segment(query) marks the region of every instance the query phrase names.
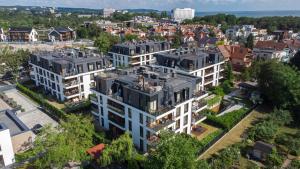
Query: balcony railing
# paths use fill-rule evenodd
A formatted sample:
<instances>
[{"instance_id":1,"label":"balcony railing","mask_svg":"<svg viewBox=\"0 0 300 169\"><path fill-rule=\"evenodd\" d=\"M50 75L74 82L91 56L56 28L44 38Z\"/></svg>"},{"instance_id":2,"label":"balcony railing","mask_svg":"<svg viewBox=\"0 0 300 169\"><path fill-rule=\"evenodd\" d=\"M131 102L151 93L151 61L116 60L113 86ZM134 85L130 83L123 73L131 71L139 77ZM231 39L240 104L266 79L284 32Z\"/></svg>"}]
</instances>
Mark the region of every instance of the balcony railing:
<instances>
[{"instance_id":1,"label":"balcony railing","mask_svg":"<svg viewBox=\"0 0 300 169\"><path fill-rule=\"evenodd\" d=\"M64 94L66 96L71 96L79 93L79 90L72 90L70 91L65 91Z\"/></svg>"},{"instance_id":2,"label":"balcony railing","mask_svg":"<svg viewBox=\"0 0 300 169\"><path fill-rule=\"evenodd\" d=\"M200 122L201 121L206 119L206 116L202 114L198 114L200 113L196 114L193 114L192 119L192 124L194 125Z\"/></svg>"},{"instance_id":3,"label":"balcony railing","mask_svg":"<svg viewBox=\"0 0 300 169\"><path fill-rule=\"evenodd\" d=\"M70 87L76 85L78 85L78 80L73 80L75 81L65 82L64 86L66 87Z\"/></svg>"},{"instance_id":4,"label":"balcony railing","mask_svg":"<svg viewBox=\"0 0 300 169\"><path fill-rule=\"evenodd\" d=\"M166 127L175 122L176 121L172 119L168 119L166 120L162 120L158 123L154 122L152 123L148 123L147 126L149 128L156 132L157 132Z\"/></svg>"},{"instance_id":5,"label":"balcony railing","mask_svg":"<svg viewBox=\"0 0 300 169\"><path fill-rule=\"evenodd\" d=\"M125 114L124 110L118 108L108 104L107 107L112 110L122 115L126 115Z\"/></svg>"},{"instance_id":6,"label":"balcony railing","mask_svg":"<svg viewBox=\"0 0 300 169\"><path fill-rule=\"evenodd\" d=\"M90 96L90 100L95 102L98 103L98 99L97 96L91 95Z\"/></svg>"},{"instance_id":7,"label":"balcony railing","mask_svg":"<svg viewBox=\"0 0 300 169\"><path fill-rule=\"evenodd\" d=\"M194 103L193 101L192 111L195 112L199 111L200 109L205 107L206 105L207 107L207 103L203 101L195 101Z\"/></svg>"}]
</instances>

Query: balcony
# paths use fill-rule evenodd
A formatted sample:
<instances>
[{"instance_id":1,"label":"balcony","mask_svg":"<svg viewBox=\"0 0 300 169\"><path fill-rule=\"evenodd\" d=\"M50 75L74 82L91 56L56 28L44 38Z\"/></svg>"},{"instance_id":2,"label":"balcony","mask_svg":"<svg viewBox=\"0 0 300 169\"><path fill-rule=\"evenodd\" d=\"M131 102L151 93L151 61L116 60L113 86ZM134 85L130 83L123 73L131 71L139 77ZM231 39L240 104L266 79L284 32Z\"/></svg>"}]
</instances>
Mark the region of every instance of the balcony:
<instances>
[{"instance_id":1,"label":"balcony","mask_svg":"<svg viewBox=\"0 0 300 169\"><path fill-rule=\"evenodd\" d=\"M194 101L192 104L192 112L195 112L196 113L206 108L207 108L207 103L204 101Z\"/></svg>"},{"instance_id":2,"label":"balcony","mask_svg":"<svg viewBox=\"0 0 300 169\"><path fill-rule=\"evenodd\" d=\"M209 75L213 73L214 73L214 67L210 68L205 70L205 76Z\"/></svg>"},{"instance_id":3,"label":"balcony","mask_svg":"<svg viewBox=\"0 0 300 169\"><path fill-rule=\"evenodd\" d=\"M154 147L158 144L159 138L158 136L154 135L150 135L150 136L147 140L148 145L152 147Z\"/></svg>"},{"instance_id":4,"label":"balcony","mask_svg":"<svg viewBox=\"0 0 300 169\"><path fill-rule=\"evenodd\" d=\"M98 103L98 99L96 95L90 95L89 97L91 101L97 104Z\"/></svg>"},{"instance_id":5,"label":"balcony","mask_svg":"<svg viewBox=\"0 0 300 169\"><path fill-rule=\"evenodd\" d=\"M205 115L197 113L193 113L192 118L192 125L195 125L205 120L206 120L207 117Z\"/></svg>"},{"instance_id":6,"label":"balcony","mask_svg":"<svg viewBox=\"0 0 300 169\"><path fill-rule=\"evenodd\" d=\"M71 80L73 81L68 81L64 82L64 87L67 88L73 87L79 84L78 81L79 80Z\"/></svg>"},{"instance_id":7,"label":"balcony","mask_svg":"<svg viewBox=\"0 0 300 169\"><path fill-rule=\"evenodd\" d=\"M174 117L173 119L171 116L169 116L165 118L161 118L160 120L157 120L153 122L149 122L147 125L148 128L153 130L153 131L157 132L174 123L175 123Z\"/></svg>"},{"instance_id":8,"label":"balcony","mask_svg":"<svg viewBox=\"0 0 300 169\"><path fill-rule=\"evenodd\" d=\"M198 100L202 99L208 96L208 93L205 91L201 91L203 90L199 91L193 94L194 98Z\"/></svg>"},{"instance_id":9,"label":"balcony","mask_svg":"<svg viewBox=\"0 0 300 169\"><path fill-rule=\"evenodd\" d=\"M98 115L99 114L99 110L98 107L94 106L91 106L91 110L93 113L94 114Z\"/></svg>"},{"instance_id":10,"label":"balcony","mask_svg":"<svg viewBox=\"0 0 300 169\"><path fill-rule=\"evenodd\" d=\"M68 98L79 95L79 91L77 87L76 89L68 90L67 89L64 93L64 95Z\"/></svg>"},{"instance_id":11,"label":"balcony","mask_svg":"<svg viewBox=\"0 0 300 169\"><path fill-rule=\"evenodd\" d=\"M173 109L175 107L169 106L168 107L164 107L157 110L152 110L150 109L148 110L150 114L156 117L161 115Z\"/></svg>"}]
</instances>

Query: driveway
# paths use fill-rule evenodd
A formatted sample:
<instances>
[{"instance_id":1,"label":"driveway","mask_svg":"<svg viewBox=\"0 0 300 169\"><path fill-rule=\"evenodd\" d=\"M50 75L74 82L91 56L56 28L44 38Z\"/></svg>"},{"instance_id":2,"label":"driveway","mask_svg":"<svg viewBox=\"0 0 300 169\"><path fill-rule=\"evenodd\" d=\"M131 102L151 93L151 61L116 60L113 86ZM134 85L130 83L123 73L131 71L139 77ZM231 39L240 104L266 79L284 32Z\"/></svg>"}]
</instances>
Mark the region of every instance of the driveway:
<instances>
[{"instance_id":1,"label":"driveway","mask_svg":"<svg viewBox=\"0 0 300 169\"><path fill-rule=\"evenodd\" d=\"M41 124L43 126L48 125L57 126L58 124L57 122L50 117L45 113L38 109L39 105L34 102L25 96L16 89L9 89L11 90L6 90L5 93L8 97L13 99L15 101L25 109L25 112L21 112L17 114L17 115L22 122L29 128L31 128L37 124Z\"/></svg>"}]
</instances>

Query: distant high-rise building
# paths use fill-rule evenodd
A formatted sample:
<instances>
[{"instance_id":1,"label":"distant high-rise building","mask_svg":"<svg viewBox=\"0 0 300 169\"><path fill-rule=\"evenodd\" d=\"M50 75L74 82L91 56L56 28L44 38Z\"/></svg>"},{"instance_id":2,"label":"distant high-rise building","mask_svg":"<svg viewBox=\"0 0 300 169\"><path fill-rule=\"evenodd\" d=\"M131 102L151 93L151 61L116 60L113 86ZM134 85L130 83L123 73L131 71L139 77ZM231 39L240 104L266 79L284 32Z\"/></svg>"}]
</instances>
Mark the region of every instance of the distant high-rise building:
<instances>
[{"instance_id":1,"label":"distant high-rise building","mask_svg":"<svg viewBox=\"0 0 300 169\"><path fill-rule=\"evenodd\" d=\"M176 8L172 10L172 19L177 22L181 22L186 19L193 19L195 15L195 9L187 8Z\"/></svg>"},{"instance_id":2,"label":"distant high-rise building","mask_svg":"<svg viewBox=\"0 0 300 169\"><path fill-rule=\"evenodd\" d=\"M106 18L107 17L108 17L112 16L115 11L116 13L116 10L112 8L105 8L100 11L100 12L102 16Z\"/></svg>"}]
</instances>

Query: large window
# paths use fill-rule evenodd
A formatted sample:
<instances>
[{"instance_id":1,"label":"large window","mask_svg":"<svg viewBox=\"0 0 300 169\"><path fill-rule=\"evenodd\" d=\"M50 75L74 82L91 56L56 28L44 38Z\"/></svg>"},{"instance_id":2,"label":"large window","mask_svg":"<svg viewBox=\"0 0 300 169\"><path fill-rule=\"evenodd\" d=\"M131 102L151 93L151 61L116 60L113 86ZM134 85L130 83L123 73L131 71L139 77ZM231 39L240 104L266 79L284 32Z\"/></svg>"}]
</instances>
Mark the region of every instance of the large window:
<instances>
[{"instance_id":1,"label":"large window","mask_svg":"<svg viewBox=\"0 0 300 169\"><path fill-rule=\"evenodd\" d=\"M144 130L142 126L140 126L140 137L143 138L144 138Z\"/></svg>"},{"instance_id":2,"label":"large window","mask_svg":"<svg viewBox=\"0 0 300 169\"><path fill-rule=\"evenodd\" d=\"M89 63L88 66L88 70L90 71L94 71L95 70L94 65L93 63Z\"/></svg>"},{"instance_id":3,"label":"large window","mask_svg":"<svg viewBox=\"0 0 300 169\"><path fill-rule=\"evenodd\" d=\"M184 125L187 125L188 123L188 115L184 116Z\"/></svg>"},{"instance_id":4,"label":"large window","mask_svg":"<svg viewBox=\"0 0 300 169\"><path fill-rule=\"evenodd\" d=\"M184 112L187 113L189 108L189 104L187 102L184 106Z\"/></svg>"},{"instance_id":5,"label":"large window","mask_svg":"<svg viewBox=\"0 0 300 169\"><path fill-rule=\"evenodd\" d=\"M176 108L176 117L179 117L181 114L181 107L177 107L179 108Z\"/></svg>"},{"instance_id":6,"label":"large window","mask_svg":"<svg viewBox=\"0 0 300 169\"><path fill-rule=\"evenodd\" d=\"M143 115L144 114L140 113L139 118L140 123L143 124Z\"/></svg>"}]
</instances>

